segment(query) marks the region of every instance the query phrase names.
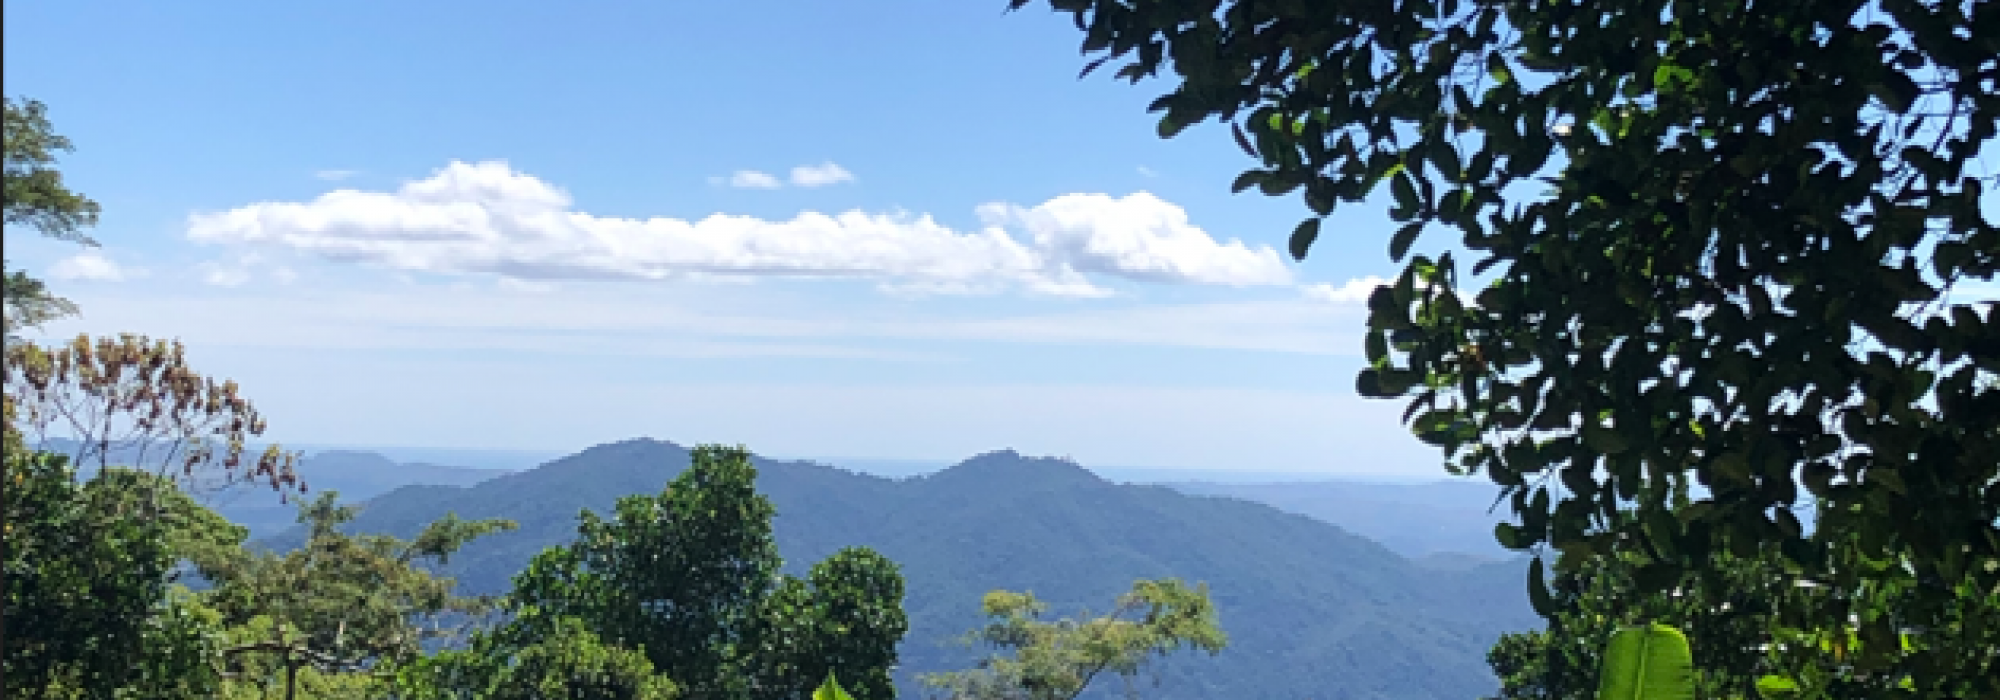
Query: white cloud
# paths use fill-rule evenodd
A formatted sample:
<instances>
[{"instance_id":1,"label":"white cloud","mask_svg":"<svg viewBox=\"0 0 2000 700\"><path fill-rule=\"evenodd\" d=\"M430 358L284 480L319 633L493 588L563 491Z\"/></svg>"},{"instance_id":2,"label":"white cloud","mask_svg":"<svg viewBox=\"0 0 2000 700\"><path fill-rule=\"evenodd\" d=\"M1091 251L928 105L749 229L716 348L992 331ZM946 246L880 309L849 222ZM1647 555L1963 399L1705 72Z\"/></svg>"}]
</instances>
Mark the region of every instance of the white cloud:
<instances>
[{"instance_id":1,"label":"white cloud","mask_svg":"<svg viewBox=\"0 0 2000 700\"><path fill-rule=\"evenodd\" d=\"M794 167L791 171L790 178L792 184L801 187L811 188L855 181L854 175L835 163L829 161L818 165Z\"/></svg>"},{"instance_id":2,"label":"white cloud","mask_svg":"<svg viewBox=\"0 0 2000 700\"><path fill-rule=\"evenodd\" d=\"M1291 270L1274 249L1267 246L1252 248L1239 241L1219 242L1190 222L1184 209L1142 191L1120 199L1100 194L1066 194L1031 208L1000 204L983 205L978 213L991 226L1014 224L1028 231L1036 248L1062 265L1087 273L1102 273L1141 281L1233 286L1290 284Z\"/></svg>"},{"instance_id":3,"label":"white cloud","mask_svg":"<svg viewBox=\"0 0 2000 700\"><path fill-rule=\"evenodd\" d=\"M710 178L711 183L742 189L777 189L782 187L783 183L777 178L767 173L751 170L744 170L736 172L725 178L721 177Z\"/></svg>"},{"instance_id":4,"label":"white cloud","mask_svg":"<svg viewBox=\"0 0 2000 700\"><path fill-rule=\"evenodd\" d=\"M334 169L315 171L314 176L318 179L329 181L338 181L346 179L359 174L357 170Z\"/></svg>"},{"instance_id":5,"label":"white cloud","mask_svg":"<svg viewBox=\"0 0 2000 700\"><path fill-rule=\"evenodd\" d=\"M499 162L452 163L426 179L409 182L393 193L338 190L308 202L269 202L190 217L188 237L203 242L276 245L339 261L366 263L404 271L493 274L526 280L577 278L676 279L699 275L727 277L830 277L868 279L889 290L922 293L987 292L1010 288L1051 295L1100 296L1110 293L1092 277L1166 283L1237 286L1290 284L1290 270L1273 248L1218 241L1191 223L1183 209L1143 192L1119 199L1099 194L1067 194L1030 208L994 203L978 207L986 225L976 231L954 231L926 215L807 212L785 221L719 214L695 221L659 217L644 219L602 217L572 210L569 194ZM1028 234L1019 241L1010 229Z\"/></svg>"},{"instance_id":6,"label":"white cloud","mask_svg":"<svg viewBox=\"0 0 2000 700\"><path fill-rule=\"evenodd\" d=\"M1158 172L1145 166L1137 166L1137 171L1140 175L1151 178L1152 177L1158 177Z\"/></svg>"},{"instance_id":7,"label":"white cloud","mask_svg":"<svg viewBox=\"0 0 2000 700\"><path fill-rule=\"evenodd\" d=\"M1390 284L1390 280L1377 276L1352 279L1341 285L1322 283L1303 286L1300 290L1309 298L1339 304L1365 304L1375 289L1381 286Z\"/></svg>"},{"instance_id":8,"label":"white cloud","mask_svg":"<svg viewBox=\"0 0 2000 700\"><path fill-rule=\"evenodd\" d=\"M101 281L120 281L127 277L127 272L114 262L94 250L77 254L59 261L50 269L49 275L57 280L72 281L78 280Z\"/></svg>"}]
</instances>

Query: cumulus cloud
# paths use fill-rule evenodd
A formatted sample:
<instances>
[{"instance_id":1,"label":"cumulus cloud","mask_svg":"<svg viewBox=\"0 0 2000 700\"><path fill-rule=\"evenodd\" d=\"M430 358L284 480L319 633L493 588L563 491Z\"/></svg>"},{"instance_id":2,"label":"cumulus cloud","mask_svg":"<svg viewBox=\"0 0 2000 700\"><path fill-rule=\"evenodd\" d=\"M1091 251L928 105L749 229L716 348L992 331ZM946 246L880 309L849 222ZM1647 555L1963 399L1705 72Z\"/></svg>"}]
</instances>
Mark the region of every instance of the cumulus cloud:
<instances>
[{"instance_id":1,"label":"cumulus cloud","mask_svg":"<svg viewBox=\"0 0 2000 700\"><path fill-rule=\"evenodd\" d=\"M274 245L338 261L366 263L404 271L489 274L534 281L588 278L671 279L694 277L824 277L866 279L890 290L920 293L964 293L1017 289L1052 295L1099 296L1109 293L1095 277L1164 283L1241 286L1290 284L1290 271L1274 249L1219 241L1189 222L1185 210L1144 192L1121 198L1095 194L1065 195L1033 207L989 203L977 209L985 225L974 231L953 230L927 215L805 212L785 221L719 214L698 220L602 217L572 210L569 194L501 162L455 163L393 192L334 191L309 202L269 202L190 217L188 236L202 242Z\"/></svg>"},{"instance_id":2,"label":"cumulus cloud","mask_svg":"<svg viewBox=\"0 0 2000 700\"><path fill-rule=\"evenodd\" d=\"M1303 286L1301 290L1308 298L1338 304L1365 304L1370 296L1376 288L1390 284L1390 280L1377 276L1370 276L1361 278L1352 279L1341 285L1322 283Z\"/></svg>"},{"instance_id":3,"label":"cumulus cloud","mask_svg":"<svg viewBox=\"0 0 2000 700\"><path fill-rule=\"evenodd\" d=\"M127 277L127 272L117 264L96 251L87 251L58 261L50 270L49 275L57 280L72 281L78 280L101 281L120 281Z\"/></svg>"},{"instance_id":4,"label":"cumulus cloud","mask_svg":"<svg viewBox=\"0 0 2000 700\"><path fill-rule=\"evenodd\" d=\"M1120 199L1100 194L1066 194L1031 208L1000 204L983 205L978 211L989 226L1015 225L1029 233L1035 248L1055 263L1086 273L1097 273L1150 282L1237 286L1289 284L1292 272L1276 251L1268 246L1251 247L1239 241L1221 243L1190 222L1184 209L1142 191Z\"/></svg>"},{"instance_id":5,"label":"cumulus cloud","mask_svg":"<svg viewBox=\"0 0 2000 700\"><path fill-rule=\"evenodd\" d=\"M725 178L711 178L711 182L741 189L776 189L782 187L783 183L777 178L767 173L751 170L743 170L736 172Z\"/></svg>"},{"instance_id":6,"label":"cumulus cloud","mask_svg":"<svg viewBox=\"0 0 2000 700\"><path fill-rule=\"evenodd\" d=\"M791 170L790 179L792 184L801 187L812 188L855 181L854 175L835 163L829 161L818 165L808 165L795 167Z\"/></svg>"}]
</instances>

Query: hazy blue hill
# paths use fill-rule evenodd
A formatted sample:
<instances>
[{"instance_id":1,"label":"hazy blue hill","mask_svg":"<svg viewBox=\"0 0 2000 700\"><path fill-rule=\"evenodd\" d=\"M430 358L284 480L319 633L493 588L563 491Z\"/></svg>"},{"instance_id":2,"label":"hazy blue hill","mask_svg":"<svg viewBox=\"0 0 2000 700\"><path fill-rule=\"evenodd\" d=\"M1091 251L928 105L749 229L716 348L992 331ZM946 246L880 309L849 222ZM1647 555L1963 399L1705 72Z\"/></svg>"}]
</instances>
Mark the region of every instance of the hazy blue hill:
<instances>
[{"instance_id":1,"label":"hazy blue hill","mask_svg":"<svg viewBox=\"0 0 2000 700\"><path fill-rule=\"evenodd\" d=\"M1494 524L1508 514L1504 503L1492 513L1487 512L1499 492L1498 487L1486 481L1465 479L1418 484L1383 484L1352 481L1327 481L1259 484L1200 482L1175 482L1166 484L1183 493L1241 498L1328 522L1375 541L1407 557L1422 558L1435 554L1473 555L1488 560L1510 558L1511 554L1499 546L1492 535ZM1435 559L1432 563L1445 563L1447 559Z\"/></svg>"},{"instance_id":2,"label":"hazy blue hill","mask_svg":"<svg viewBox=\"0 0 2000 700\"><path fill-rule=\"evenodd\" d=\"M903 645L904 697L923 698L913 674L968 667L976 652L949 642L979 624L978 599L991 588L1029 589L1065 613L1107 605L1137 577L1173 576L1210 584L1233 644L1219 658L1192 657L1162 666L1159 687L1145 694L1163 698L1467 698L1495 690L1482 656L1499 633L1538 625L1524 600L1518 562L1453 570L1420 566L1375 543L1323 522L1236 498L1191 496L1166 487L1112 484L1069 462L996 451L928 475L894 481L807 462L758 460L760 489L777 505L776 537L789 569L797 571L843 546L868 545L903 565L912 628ZM452 566L470 592L499 592L537 550L572 538L579 509L607 512L620 495L656 492L690 461L686 449L663 441L631 440L592 448L532 470L500 476L469 487L404 487L372 500L355 525L360 530L406 535L449 510L467 518L505 516L521 522L522 529L473 544ZM1114 680L1103 685L1106 698L1120 690ZM272 543L296 544L296 532Z\"/></svg>"},{"instance_id":3,"label":"hazy blue hill","mask_svg":"<svg viewBox=\"0 0 2000 700\"><path fill-rule=\"evenodd\" d=\"M338 491L345 501L363 501L406 485L470 486L506 472L424 463L399 463L374 452L336 449L306 453L298 460L294 470L309 488L308 496L321 491ZM284 502L271 489L240 485L225 490L197 493L197 498L233 522L249 527L254 539L274 535L296 524L297 504ZM142 450L136 445L114 448L103 462L118 466L133 466L157 471L173 453L162 443ZM79 455L77 442L59 438L49 440L40 448L66 455ZM91 458L78 470L85 476L94 472L97 459ZM246 450L252 454L262 451L262 445Z\"/></svg>"},{"instance_id":4,"label":"hazy blue hill","mask_svg":"<svg viewBox=\"0 0 2000 700\"><path fill-rule=\"evenodd\" d=\"M312 492L339 491L343 500L365 500L407 485L446 486L469 486L500 475L498 471L420 463L400 463L371 452L337 450L310 454L299 460L296 470ZM247 488L218 496L212 507L231 520L250 527L255 537L274 534L296 523L296 504L280 503L269 491Z\"/></svg>"}]
</instances>

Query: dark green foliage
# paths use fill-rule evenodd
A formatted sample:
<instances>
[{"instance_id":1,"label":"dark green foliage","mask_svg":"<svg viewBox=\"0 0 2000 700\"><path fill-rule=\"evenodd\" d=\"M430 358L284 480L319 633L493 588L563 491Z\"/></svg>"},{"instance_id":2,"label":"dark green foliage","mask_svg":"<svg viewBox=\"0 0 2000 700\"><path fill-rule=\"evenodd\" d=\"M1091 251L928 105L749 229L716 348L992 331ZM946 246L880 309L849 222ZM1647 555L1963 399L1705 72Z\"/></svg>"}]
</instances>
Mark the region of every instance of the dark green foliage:
<instances>
[{"instance_id":1,"label":"dark green foliage","mask_svg":"<svg viewBox=\"0 0 2000 700\"><path fill-rule=\"evenodd\" d=\"M891 698L896 695L891 671L898 661L897 645L909 627L903 609L904 583L897 564L867 548L850 547L815 565L806 579L785 575L768 594L753 625L745 652L756 661L747 673L756 688L778 689L780 695L815 687L815 682L836 673L851 680L844 685L857 698Z\"/></svg>"},{"instance_id":2,"label":"dark green foliage","mask_svg":"<svg viewBox=\"0 0 2000 700\"><path fill-rule=\"evenodd\" d=\"M1769 6L1737 2L1501 3L1050 0L1074 16L1097 63L1125 57L1117 75L1135 82L1171 64L1180 82L1153 104L1165 135L1214 116L1230 122L1237 144L1263 163L1236 181L1270 195L1300 192L1315 219L1390 185L1390 256L1408 266L1373 296L1360 393L1407 400L1411 429L1464 473L1483 472L1504 489L1518 521L1498 533L1509 547L1560 550L1560 568L1623 552L1648 561L1632 595L1661 591L1726 548L1749 557L1769 545L1804 577L1845 592L1785 613L1804 634L1856 635L1873 641L1847 660L1931 696L2000 696L2000 628L1895 644L1898 626L1953 629L2000 580L2000 400L2000 320L1993 301L1950 296L1954 288L2000 271L2000 235L1975 158L2000 131L2000 4L1809 0ZM1810 545L1789 507L1810 496L1843 516L1820 526L1853 535ZM1479 258L1463 271L1451 251L1413 255L1421 232L1450 229ZM1920 586L1860 585L1868 560L1908 568ZM1708 492L1690 508L1672 510L1651 486L1699 484ZM1611 524L1628 507L1640 517Z\"/></svg>"},{"instance_id":3,"label":"dark green foliage","mask_svg":"<svg viewBox=\"0 0 2000 700\"><path fill-rule=\"evenodd\" d=\"M1824 586L1798 577L1798 565L1767 543L1747 557L1725 550L1711 553L1704 571L1681 573L1664 591L1638 593L1658 586L1641 580L1675 574L1629 552L1595 559L1553 577L1551 632L1507 635L1488 657L1504 684L1502 699L1571 697L1581 689L1597 688L1604 643L1617 628L1653 623L1669 624L1685 632L1692 642L1698 689L1702 697L1753 697L1760 686L1776 683L1794 688L1805 697L1898 697L1914 685L1910 671L1872 665L1861 651L1871 644L1899 648L1914 642L1954 646L1977 664L1991 647L1985 631L2000 623L2000 591L1954 590L1946 598L1928 590L1904 567L1855 558L1856 548L1841 546L1842 529L1819 529L1808 540L1825 553L1838 583ZM1883 640L1862 638L1860 625L1825 625L1825 609L1852 611L1858 622L1937 602L1941 597L1963 613L1946 625ZM1969 695L1978 679L1967 677L1954 679L1951 693ZM1838 520L1839 513L1820 512L1814 521Z\"/></svg>"},{"instance_id":4,"label":"dark green foliage","mask_svg":"<svg viewBox=\"0 0 2000 700\"><path fill-rule=\"evenodd\" d=\"M425 640L445 635L445 631L425 624L442 616L472 614L485 610L488 601L455 595L453 580L426 570L430 565L447 563L452 553L478 537L513 528L513 523L498 519L465 521L448 512L407 541L384 535L351 535L338 530L356 514L356 507L337 505L338 492L328 491L299 506L299 521L310 533L305 547L285 553L239 551L203 569L214 588L203 597L227 625L267 628L270 638L253 640L231 650L231 661L239 668L255 667L277 672L261 658L274 655L312 666L323 673L351 672L409 662L417 657Z\"/></svg>"},{"instance_id":5,"label":"dark green foliage","mask_svg":"<svg viewBox=\"0 0 2000 700\"><path fill-rule=\"evenodd\" d=\"M401 700L669 700L677 696L677 688L666 676L658 674L642 652L604 644L580 619L567 617L548 620L546 624L526 622L544 635L531 641L511 640L499 635L481 635L468 650L447 651L422 659L399 670L395 688ZM541 613L528 608L519 613L530 621Z\"/></svg>"},{"instance_id":6,"label":"dark green foliage","mask_svg":"<svg viewBox=\"0 0 2000 700\"><path fill-rule=\"evenodd\" d=\"M1567 663L1567 656L1550 656L1561 652L1550 649L1555 642L1549 631L1531 631L1504 635L1488 653L1488 663L1501 681L1501 692L1490 700L1558 700L1569 696L1559 692L1562 687L1586 687L1560 685L1566 675L1550 669Z\"/></svg>"},{"instance_id":7,"label":"dark green foliage","mask_svg":"<svg viewBox=\"0 0 2000 700\"><path fill-rule=\"evenodd\" d=\"M42 103L9 97L5 99L4 138L4 222L6 227L25 226L47 236L93 246L97 244L81 231L96 223L100 207L95 202L68 189L55 165L55 154L73 149L68 139L54 132ZM43 283L22 270L6 270L4 280L5 318L4 331L11 343L17 330L76 313L75 305L48 292Z\"/></svg>"},{"instance_id":8,"label":"dark green foliage","mask_svg":"<svg viewBox=\"0 0 2000 700\"><path fill-rule=\"evenodd\" d=\"M100 209L97 203L68 189L55 165L57 153L73 150L73 145L68 139L56 133L47 117L45 105L37 101L7 97L5 101L4 136L5 156L4 160L5 192L4 221L7 226L25 226L50 237L92 245L96 244L81 231L95 224Z\"/></svg>"},{"instance_id":9,"label":"dark green foliage","mask_svg":"<svg viewBox=\"0 0 2000 700\"><path fill-rule=\"evenodd\" d=\"M804 588L796 578L786 576L781 584L791 595L771 597L771 602L782 601L782 605L768 605L760 615L760 628L769 638L802 637L807 645L777 643L776 648L793 647L788 653L765 654L763 668L795 667L802 677L770 681L766 687L789 688L812 687L811 680L836 674L849 679L843 687L853 698L887 700L896 696L891 671L898 661L897 646L909 628L903 608L906 587L900 569L893 561L865 547L847 547L813 566ZM808 624L802 636L794 626Z\"/></svg>"},{"instance_id":10,"label":"dark green foliage","mask_svg":"<svg viewBox=\"0 0 2000 700\"><path fill-rule=\"evenodd\" d=\"M896 646L908 626L902 611L903 581L893 562L865 549L844 549L814 567L806 582L778 574L782 564L772 533L773 505L755 489L756 469L744 449L707 446L694 449L690 465L657 496L621 497L610 521L584 510L574 543L545 550L515 580L512 603L537 614L515 619L499 636L525 640L548 634L538 626L575 618L611 645L644 651L654 667L697 698L796 698L813 690L831 670L851 679L849 688L862 700L885 700L893 695L889 673L896 661Z\"/></svg>"},{"instance_id":11,"label":"dark green foliage","mask_svg":"<svg viewBox=\"0 0 2000 700\"><path fill-rule=\"evenodd\" d=\"M24 450L8 445L4 509L6 633L0 669L9 697L110 697L114 691L135 692L142 696L203 691L215 680L203 651L205 627L182 605L168 599L168 576L177 558L172 545L194 539L174 531L190 519L170 499L152 493L164 483L146 475L114 470L83 483L76 482L63 456ZM163 517L139 510L169 509Z\"/></svg>"},{"instance_id":12,"label":"dark green foliage","mask_svg":"<svg viewBox=\"0 0 2000 700\"><path fill-rule=\"evenodd\" d=\"M4 293L6 342L21 342L15 333L22 328L39 326L49 321L78 313L79 309L73 302L53 295L42 281L27 274L25 270L10 270L0 282L4 286L0 293ZM4 261L0 261L0 267L4 267Z\"/></svg>"}]
</instances>

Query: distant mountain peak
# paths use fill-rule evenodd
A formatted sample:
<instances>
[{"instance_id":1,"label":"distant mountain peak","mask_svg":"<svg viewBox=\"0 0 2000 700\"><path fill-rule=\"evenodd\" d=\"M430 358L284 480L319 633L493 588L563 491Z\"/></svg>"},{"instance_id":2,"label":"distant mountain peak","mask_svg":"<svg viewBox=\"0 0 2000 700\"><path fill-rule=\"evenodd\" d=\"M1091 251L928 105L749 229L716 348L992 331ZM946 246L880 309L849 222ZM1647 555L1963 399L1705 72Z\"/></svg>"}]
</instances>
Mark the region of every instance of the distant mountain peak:
<instances>
[{"instance_id":1,"label":"distant mountain peak","mask_svg":"<svg viewBox=\"0 0 2000 700\"><path fill-rule=\"evenodd\" d=\"M647 437L635 437L592 446L571 457L598 456L617 454L645 453L661 451L688 451L678 443Z\"/></svg>"},{"instance_id":2,"label":"distant mountain peak","mask_svg":"<svg viewBox=\"0 0 2000 700\"><path fill-rule=\"evenodd\" d=\"M362 462L379 465L395 465L394 461L385 456L375 452L350 449L330 449L312 453L309 457L314 459Z\"/></svg>"},{"instance_id":3,"label":"distant mountain peak","mask_svg":"<svg viewBox=\"0 0 2000 700\"><path fill-rule=\"evenodd\" d=\"M977 455L924 478L939 483L954 483L964 481L992 482L996 485L1034 485L1039 484L1058 485L1079 484L1106 485L1110 483L1067 457L1033 456L1024 455L1013 449L1003 449Z\"/></svg>"}]
</instances>

